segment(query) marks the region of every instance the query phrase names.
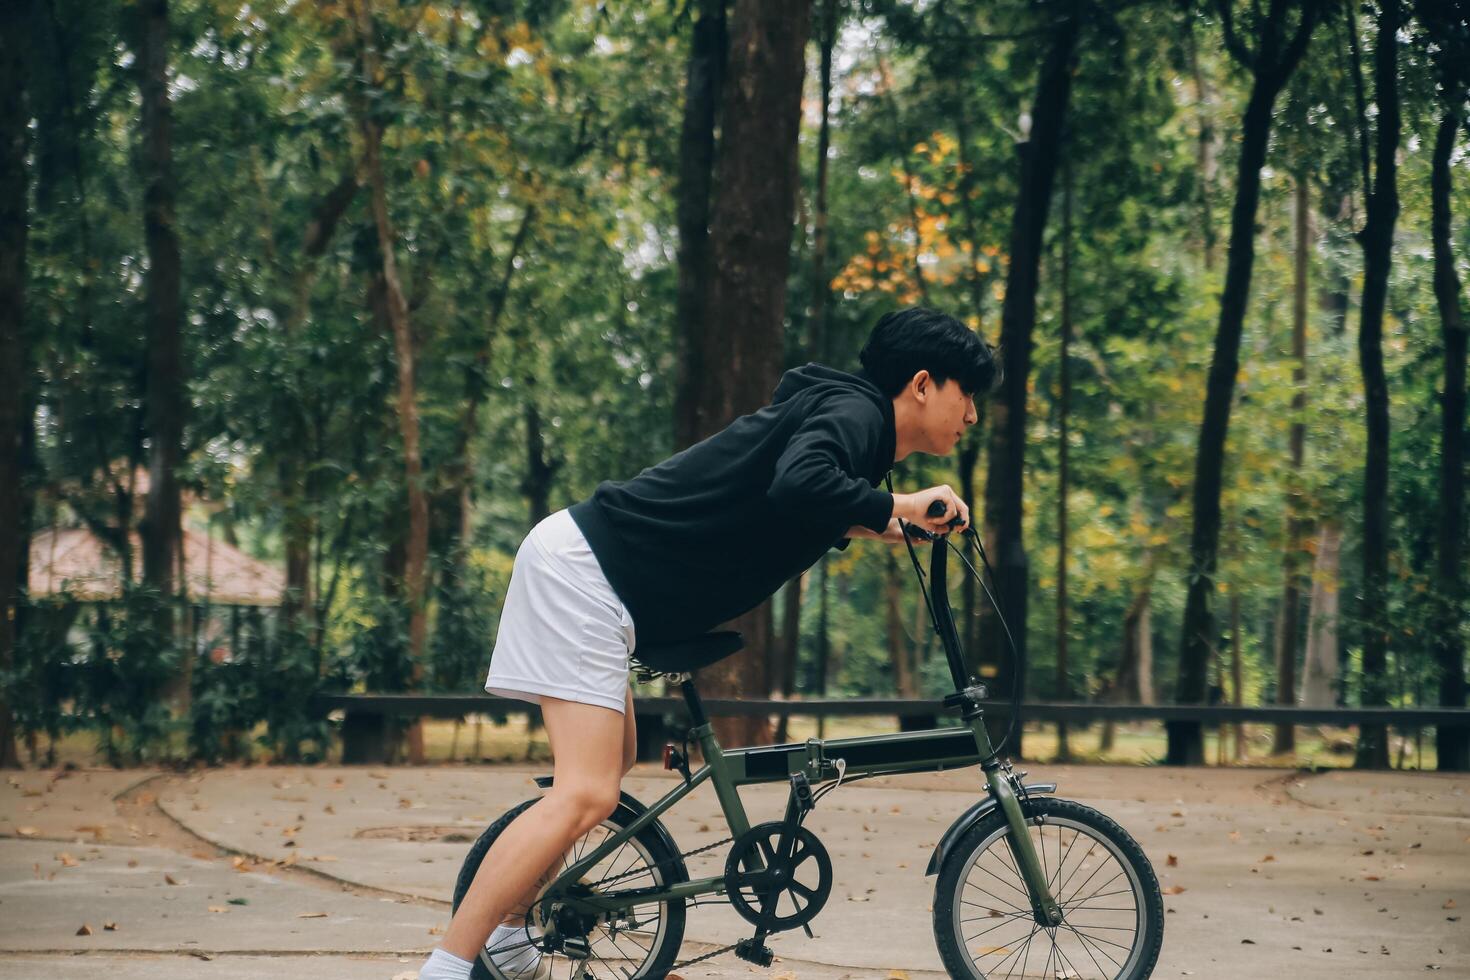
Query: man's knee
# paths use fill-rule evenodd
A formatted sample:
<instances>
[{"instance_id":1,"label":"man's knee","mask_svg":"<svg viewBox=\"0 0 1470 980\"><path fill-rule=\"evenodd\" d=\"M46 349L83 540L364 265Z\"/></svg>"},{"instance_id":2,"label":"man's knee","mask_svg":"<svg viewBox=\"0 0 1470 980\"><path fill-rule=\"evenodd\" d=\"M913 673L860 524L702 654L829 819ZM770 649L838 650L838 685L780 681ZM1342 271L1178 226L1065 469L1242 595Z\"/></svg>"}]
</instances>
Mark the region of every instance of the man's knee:
<instances>
[{"instance_id":1,"label":"man's knee","mask_svg":"<svg viewBox=\"0 0 1470 980\"><path fill-rule=\"evenodd\" d=\"M558 804L569 812L575 826L575 834L579 837L598 825L615 811L620 798L620 783L613 781L599 781L565 785L556 782L548 796L557 800Z\"/></svg>"}]
</instances>

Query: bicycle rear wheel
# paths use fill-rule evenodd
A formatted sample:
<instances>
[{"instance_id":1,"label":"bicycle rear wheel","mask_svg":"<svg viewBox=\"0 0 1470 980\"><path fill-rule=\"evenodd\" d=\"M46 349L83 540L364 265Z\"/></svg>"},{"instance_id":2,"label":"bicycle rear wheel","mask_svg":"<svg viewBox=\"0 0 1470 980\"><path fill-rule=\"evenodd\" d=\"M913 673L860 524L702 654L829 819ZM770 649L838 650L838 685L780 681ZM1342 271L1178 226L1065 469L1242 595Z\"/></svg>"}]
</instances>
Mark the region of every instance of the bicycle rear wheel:
<instances>
[{"instance_id":1,"label":"bicycle rear wheel","mask_svg":"<svg viewBox=\"0 0 1470 980\"><path fill-rule=\"evenodd\" d=\"M1161 947L1164 919L1162 899L1155 873L1140 846L1118 824L1100 812L1073 801L1034 796L1022 802L1022 811L1051 889L1064 914L1060 927L1038 925L1010 843L1010 829L1001 810L994 810L961 837L940 866L932 918L939 952L951 977L978 980L1042 977L1053 980L1143 980L1151 975Z\"/></svg>"},{"instance_id":2,"label":"bicycle rear wheel","mask_svg":"<svg viewBox=\"0 0 1470 980\"><path fill-rule=\"evenodd\" d=\"M645 903L587 924L586 938L592 954L585 962L597 976L642 980L663 977L675 961L684 935L686 907L683 900ZM655 821L588 870L582 879L592 891L620 891L666 885L689 879L681 856L667 847ZM560 950L541 949L542 963L537 971L508 972L499 968L484 949L473 964L472 980L579 980L581 964ZM510 823L537 800L528 800L513 808L489 826L471 848L461 868L454 891L453 908L457 910L490 847ZM557 873L628 825L636 816L621 804L609 817L573 845ZM543 945L528 927L511 939L496 946L497 954ZM527 914L526 926L542 926ZM600 888L597 883L610 877L618 879Z\"/></svg>"}]
</instances>

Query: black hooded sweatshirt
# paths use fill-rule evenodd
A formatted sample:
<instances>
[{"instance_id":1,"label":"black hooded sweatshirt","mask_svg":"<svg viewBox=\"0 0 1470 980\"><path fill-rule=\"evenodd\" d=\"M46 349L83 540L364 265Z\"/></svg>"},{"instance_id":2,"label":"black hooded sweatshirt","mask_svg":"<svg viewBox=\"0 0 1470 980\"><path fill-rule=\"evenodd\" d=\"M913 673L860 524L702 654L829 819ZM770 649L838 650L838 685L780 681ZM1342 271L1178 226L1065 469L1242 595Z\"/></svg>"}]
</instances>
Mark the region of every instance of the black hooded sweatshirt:
<instances>
[{"instance_id":1,"label":"black hooded sweatshirt","mask_svg":"<svg viewBox=\"0 0 1470 980\"><path fill-rule=\"evenodd\" d=\"M759 605L789 579L813 565L830 547L846 547L845 531L858 524L882 533L892 516L893 496L875 488L894 463L896 440L893 404L863 372L849 373L814 363L785 372L768 406L737 419L721 431L625 481L600 483L591 497L570 507L570 514L586 538L604 574L633 618L637 645L689 639Z\"/></svg>"}]
</instances>

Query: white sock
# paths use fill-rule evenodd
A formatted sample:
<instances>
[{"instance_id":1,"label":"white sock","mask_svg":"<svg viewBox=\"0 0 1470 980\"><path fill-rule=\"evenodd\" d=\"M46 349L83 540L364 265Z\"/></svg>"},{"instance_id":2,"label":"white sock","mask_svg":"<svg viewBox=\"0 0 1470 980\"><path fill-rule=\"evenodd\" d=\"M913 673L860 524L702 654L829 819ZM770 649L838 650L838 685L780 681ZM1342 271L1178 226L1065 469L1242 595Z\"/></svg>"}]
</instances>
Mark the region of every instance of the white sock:
<instances>
[{"instance_id":1,"label":"white sock","mask_svg":"<svg viewBox=\"0 0 1470 980\"><path fill-rule=\"evenodd\" d=\"M502 923L497 925L488 938L486 944L491 959L502 973L510 977L531 976L540 962L541 952L534 946L529 944L526 928L519 926L509 926ZM541 931L533 928L531 932L532 936L539 936ZM504 951L496 952L503 945Z\"/></svg>"},{"instance_id":2,"label":"white sock","mask_svg":"<svg viewBox=\"0 0 1470 980\"><path fill-rule=\"evenodd\" d=\"M446 951L442 948L435 948L419 972L419 980L470 980L472 963Z\"/></svg>"}]
</instances>

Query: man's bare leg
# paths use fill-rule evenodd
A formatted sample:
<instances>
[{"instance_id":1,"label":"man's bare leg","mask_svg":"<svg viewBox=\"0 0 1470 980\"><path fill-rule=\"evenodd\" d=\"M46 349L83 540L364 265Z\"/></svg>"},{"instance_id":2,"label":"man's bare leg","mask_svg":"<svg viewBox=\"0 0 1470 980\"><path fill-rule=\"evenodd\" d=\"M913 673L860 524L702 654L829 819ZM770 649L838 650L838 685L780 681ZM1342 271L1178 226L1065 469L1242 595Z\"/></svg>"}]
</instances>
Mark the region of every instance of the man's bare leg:
<instances>
[{"instance_id":1,"label":"man's bare leg","mask_svg":"<svg viewBox=\"0 0 1470 980\"><path fill-rule=\"evenodd\" d=\"M525 917L532 903L546 885L566 865L566 856L572 848L568 847L545 871L539 879L524 893L517 900L502 921L503 925L519 928L525 924ZM625 705L622 771L625 775L636 761L637 751L636 724L631 687L627 693Z\"/></svg>"},{"instance_id":2,"label":"man's bare leg","mask_svg":"<svg viewBox=\"0 0 1470 980\"><path fill-rule=\"evenodd\" d=\"M446 933L441 947L462 959L474 961L496 922L523 923L525 911L552 869L559 870L566 851L616 809L622 776L631 765L637 749L630 689L623 714L604 707L548 697L542 698L542 713L553 755L554 784L547 794L513 820L498 837L485 856Z\"/></svg>"}]
</instances>

